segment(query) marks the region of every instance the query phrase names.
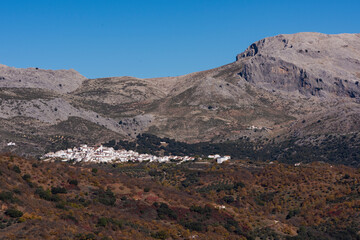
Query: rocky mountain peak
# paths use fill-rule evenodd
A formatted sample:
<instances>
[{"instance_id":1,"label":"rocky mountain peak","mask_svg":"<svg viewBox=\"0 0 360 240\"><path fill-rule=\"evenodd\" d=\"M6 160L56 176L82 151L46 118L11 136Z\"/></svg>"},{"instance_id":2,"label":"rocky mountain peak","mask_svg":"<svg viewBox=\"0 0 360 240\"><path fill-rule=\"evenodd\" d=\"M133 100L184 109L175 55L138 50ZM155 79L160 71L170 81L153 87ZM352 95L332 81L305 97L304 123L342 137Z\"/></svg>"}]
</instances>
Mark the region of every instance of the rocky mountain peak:
<instances>
[{"instance_id":1,"label":"rocky mountain peak","mask_svg":"<svg viewBox=\"0 0 360 240\"><path fill-rule=\"evenodd\" d=\"M360 99L360 89L359 85L360 75L360 34L341 34L333 35L309 32L285 35L280 35L263 39L250 45L245 51L237 56L237 62L243 64L243 68L239 75L247 81L270 90L292 91L297 91L305 95L322 96L320 97L333 96L343 96Z\"/></svg>"}]
</instances>

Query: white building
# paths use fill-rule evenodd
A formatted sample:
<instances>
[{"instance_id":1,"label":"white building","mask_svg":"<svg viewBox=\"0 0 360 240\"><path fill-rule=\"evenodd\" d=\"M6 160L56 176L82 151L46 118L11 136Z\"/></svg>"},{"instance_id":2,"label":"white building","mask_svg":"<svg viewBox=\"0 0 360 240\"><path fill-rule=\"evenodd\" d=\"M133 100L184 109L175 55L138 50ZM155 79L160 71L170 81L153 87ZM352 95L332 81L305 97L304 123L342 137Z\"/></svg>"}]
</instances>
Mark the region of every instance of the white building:
<instances>
[{"instance_id":1,"label":"white building","mask_svg":"<svg viewBox=\"0 0 360 240\"><path fill-rule=\"evenodd\" d=\"M222 157L218 154L214 154L216 155L208 155L208 158L212 159L216 159Z\"/></svg>"},{"instance_id":2,"label":"white building","mask_svg":"<svg viewBox=\"0 0 360 240\"><path fill-rule=\"evenodd\" d=\"M176 159L182 162L188 161L192 161L196 158L187 156L183 157L179 156L168 156L158 157L153 155L147 154L140 154L137 152L130 150L131 151L121 150L114 150L113 148L109 148L101 146L97 148L91 147L86 146L88 145L82 145L79 147L75 147L72 149L62 150L55 152L51 152L44 155L42 159L60 158L64 161L68 161L73 160L77 162L95 162L99 163L106 162L121 162L136 161L143 162L141 161L160 162L168 162L172 159Z\"/></svg>"},{"instance_id":3,"label":"white building","mask_svg":"<svg viewBox=\"0 0 360 240\"><path fill-rule=\"evenodd\" d=\"M216 159L218 164L220 164L231 159L231 157L229 156L222 156L224 157L220 157Z\"/></svg>"},{"instance_id":4,"label":"white building","mask_svg":"<svg viewBox=\"0 0 360 240\"><path fill-rule=\"evenodd\" d=\"M228 155L223 156L223 157L218 154L214 154L216 155L208 155L208 158L213 159L215 159L219 165L220 164L223 163L223 162L231 159L232 158Z\"/></svg>"}]
</instances>

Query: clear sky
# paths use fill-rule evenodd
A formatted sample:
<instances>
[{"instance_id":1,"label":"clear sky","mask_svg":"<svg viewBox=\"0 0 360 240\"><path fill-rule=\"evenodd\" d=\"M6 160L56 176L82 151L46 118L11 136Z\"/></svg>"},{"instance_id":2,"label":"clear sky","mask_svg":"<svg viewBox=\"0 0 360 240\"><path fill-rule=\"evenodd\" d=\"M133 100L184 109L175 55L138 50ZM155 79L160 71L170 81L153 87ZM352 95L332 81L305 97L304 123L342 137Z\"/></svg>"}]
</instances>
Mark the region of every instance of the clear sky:
<instances>
[{"instance_id":1,"label":"clear sky","mask_svg":"<svg viewBox=\"0 0 360 240\"><path fill-rule=\"evenodd\" d=\"M143 78L183 75L192 72L214 68L234 61L236 54L241 53L251 43L269 36L300 32L319 32L331 34L340 33L360 33L360 1L303 0L271 1L259 0L255 1L243 0L74 0L0 0L0 63L18 68L35 67L50 69L75 69L88 78L115 76L133 76Z\"/></svg>"}]
</instances>

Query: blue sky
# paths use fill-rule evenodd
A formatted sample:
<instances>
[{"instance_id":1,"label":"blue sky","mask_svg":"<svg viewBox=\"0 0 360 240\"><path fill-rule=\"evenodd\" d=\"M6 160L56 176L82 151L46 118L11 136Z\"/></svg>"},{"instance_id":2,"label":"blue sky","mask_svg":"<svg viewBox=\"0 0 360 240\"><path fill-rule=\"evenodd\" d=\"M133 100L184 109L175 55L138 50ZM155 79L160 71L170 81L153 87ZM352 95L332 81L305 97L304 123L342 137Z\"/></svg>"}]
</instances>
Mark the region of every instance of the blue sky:
<instances>
[{"instance_id":1,"label":"blue sky","mask_svg":"<svg viewBox=\"0 0 360 240\"><path fill-rule=\"evenodd\" d=\"M66 0L0 0L0 20L1 24L0 45L0 63L20 68L35 67L50 69L75 69L88 78L115 76L133 76L143 78L181 75L192 72L214 68L234 61L236 55L246 49L249 44L268 36L300 32L319 32L331 34L340 33L360 33L360 1L354 0L330 1L316 0L291 1L209 0Z\"/></svg>"}]
</instances>

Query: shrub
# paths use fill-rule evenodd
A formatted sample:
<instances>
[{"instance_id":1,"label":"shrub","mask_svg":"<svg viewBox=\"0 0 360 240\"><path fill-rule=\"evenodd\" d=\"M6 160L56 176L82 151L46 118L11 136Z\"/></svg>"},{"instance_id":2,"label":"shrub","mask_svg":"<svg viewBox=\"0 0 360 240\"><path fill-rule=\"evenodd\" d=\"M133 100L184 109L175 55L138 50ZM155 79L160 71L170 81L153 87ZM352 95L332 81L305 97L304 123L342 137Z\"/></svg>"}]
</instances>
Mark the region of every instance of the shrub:
<instances>
[{"instance_id":1,"label":"shrub","mask_svg":"<svg viewBox=\"0 0 360 240\"><path fill-rule=\"evenodd\" d=\"M28 186L31 188L32 188L36 185L30 181L27 181Z\"/></svg>"},{"instance_id":2,"label":"shrub","mask_svg":"<svg viewBox=\"0 0 360 240\"><path fill-rule=\"evenodd\" d=\"M164 219L166 216L172 219L177 219L177 215L176 214L173 210L169 208L167 204L163 203L162 202L157 210L158 216L160 219Z\"/></svg>"},{"instance_id":3,"label":"shrub","mask_svg":"<svg viewBox=\"0 0 360 240\"><path fill-rule=\"evenodd\" d=\"M12 208L9 209L8 208L5 212L5 215L9 216L13 218L18 218L23 216L23 212L20 211L16 209Z\"/></svg>"},{"instance_id":4,"label":"shrub","mask_svg":"<svg viewBox=\"0 0 360 240\"><path fill-rule=\"evenodd\" d=\"M98 219L98 221L97 226L102 227L106 227L107 223L108 225L108 220L109 219L105 218L102 217Z\"/></svg>"},{"instance_id":5,"label":"shrub","mask_svg":"<svg viewBox=\"0 0 360 240\"><path fill-rule=\"evenodd\" d=\"M56 208L65 210L66 208L65 203L61 202L57 204L56 204L55 208L56 206Z\"/></svg>"},{"instance_id":6,"label":"shrub","mask_svg":"<svg viewBox=\"0 0 360 240\"><path fill-rule=\"evenodd\" d=\"M99 195L98 198L99 202L105 205L109 206L113 206L115 203L116 202L116 198L113 192L108 188L106 191L99 191L98 194Z\"/></svg>"},{"instance_id":7,"label":"shrub","mask_svg":"<svg viewBox=\"0 0 360 240\"><path fill-rule=\"evenodd\" d=\"M12 169L13 171L20 174L21 172L20 168L16 165L14 165Z\"/></svg>"},{"instance_id":8,"label":"shrub","mask_svg":"<svg viewBox=\"0 0 360 240\"><path fill-rule=\"evenodd\" d=\"M197 206L194 205L190 207L190 211L196 212L202 214L210 214L211 212L211 207L210 207L206 205L205 207Z\"/></svg>"},{"instance_id":9,"label":"shrub","mask_svg":"<svg viewBox=\"0 0 360 240\"><path fill-rule=\"evenodd\" d=\"M299 209L293 209L295 210L291 210L289 211L287 217L286 215L286 219L289 219L296 215L300 212Z\"/></svg>"},{"instance_id":10,"label":"shrub","mask_svg":"<svg viewBox=\"0 0 360 240\"><path fill-rule=\"evenodd\" d=\"M52 187L51 189L51 193L54 194L60 194L58 193L63 194L67 193L67 191L64 187Z\"/></svg>"},{"instance_id":11,"label":"shrub","mask_svg":"<svg viewBox=\"0 0 360 240\"><path fill-rule=\"evenodd\" d=\"M92 168L91 172L95 174L99 171L98 170L97 168Z\"/></svg>"},{"instance_id":12,"label":"shrub","mask_svg":"<svg viewBox=\"0 0 360 240\"><path fill-rule=\"evenodd\" d=\"M15 200L15 199L12 192L4 192L6 191L0 193L0 200L6 202L14 202Z\"/></svg>"},{"instance_id":13,"label":"shrub","mask_svg":"<svg viewBox=\"0 0 360 240\"><path fill-rule=\"evenodd\" d=\"M22 191L21 193L21 190L20 190L16 188L17 189L13 189L13 192L16 194L21 195Z\"/></svg>"},{"instance_id":14,"label":"shrub","mask_svg":"<svg viewBox=\"0 0 360 240\"><path fill-rule=\"evenodd\" d=\"M78 180L73 179L68 181L69 183L69 184L77 186L78 184Z\"/></svg>"},{"instance_id":15,"label":"shrub","mask_svg":"<svg viewBox=\"0 0 360 240\"><path fill-rule=\"evenodd\" d=\"M227 220L225 226L224 224L225 229L226 229L230 232L232 232L235 228L235 233L241 234L241 230L238 223L234 220L235 219L230 218L228 219Z\"/></svg>"},{"instance_id":16,"label":"shrub","mask_svg":"<svg viewBox=\"0 0 360 240\"><path fill-rule=\"evenodd\" d=\"M23 180L27 181L30 180L31 176L30 174L26 174L22 176Z\"/></svg>"},{"instance_id":17,"label":"shrub","mask_svg":"<svg viewBox=\"0 0 360 240\"><path fill-rule=\"evenodd\" d=\"M163 240L168 238L169 236L169 234L165 231L159 231L155 233L150 234L152 235L150 236L156 239L163 239Z\"/></svg>"},{"instance_id":18,"label":"shrub","mask_svg":"<svg viewBox=\"0 0 360 240\"><path fill-rule=\"evenodd\" d=\"M116 145L116 141L113 139L114 140L110 140L108 143L102 144L106 147L114 147ZM119 123L121 126L121 122L120 124L121 120Z\"/></svg>"},{"instance_id":19,"label":"shrub","mask_svg":"<svg viewBox=\"0 0 360 240\"><path fill-rule=\"evenodd\" d=\"M236 183L235 183L233 188L236 190L238 187L243 188L245 187L245 184L242 182L238 182Z\"/></svg>"},{"instance_id":20,"label":"shrub","mask_svg":"<svg viewBox=\"0 0 360 240\"><path fill-rule=\"evenodd\" d=\"M145 187L144 190L144 192L149 192L150 190L150 188L149 187Z\"/></svg>"},{"instance_id":21,"label":"shrub","mask_svg":"<svg viewBox=\"0 0 360 240\"><path fill-rule=\"evenodd\" d=\"M150 169L152 170L149 170L148 174L153 177L157 176L161 176L163 174L161 172L155 169Z\"/></svg>"},{"instance_id":22,"label":"shrub","mask_svg":"<svg viewBox=\"0 0 360 240\"><path fill-rule=\"evenodd\" d=\"M93 240L97 239L95 235L91 233L87 233L89 234L79 234L75 235L75 239L78 240Z\"/></svg>"},{"instance_id":23,"label":"shrub","mask_svg":"<svg viewBox=\"0 0 360 240\"><path fill-rule=\"evenodd\" d=\"M38 194L40 198L44 199L44 200L56 202L60 201L60 198L57 196L52 195L50 191L49 190L45 191L42 187L36 189L35 194Z\"/></svg>"},{"instance_id":24,"label":"shrub","mask_svg":"<svg viewBox=\"0 0 360 240\"><path fill-rule=\"evenodd\" d=\"M127 197L126 196L122 196L121 199L122 201L126 201L127 199Z\"/></svg>"},{"instance_id":25,"label":"shrub","mask_svg":"<svg viewBox=\"0 0 360 240\"><path fill-rule=\"evenodd\" d=\"M70 214L66 215L61 216L61 218L65 220L70 220L74 222L74 223L78 223L78 221L75 216L74 216Z\"/></svg>"},{"instance_id":26,"label":"shrub","mask_svg":"<svg viewBox=\"0 0 360 240\"><path fill-rule=\"evenodd\" d=\"M234 196L225 196L224 198L223 196L223 201L229 204L234 202L235 201L233 197Z\"/></svg>"},{"instance_id":27,"label":"shrub","mask_svg":"<svg viewBox=\"0 0 360 240\"><path fill-rule=\"evenodd\" d=\"M188 222L190 223L186 223L185 222L184 227L187 228L192 231L197 231L199 232L203 230L203 224L200 222Z\"/></svg>"}]
</instances>

